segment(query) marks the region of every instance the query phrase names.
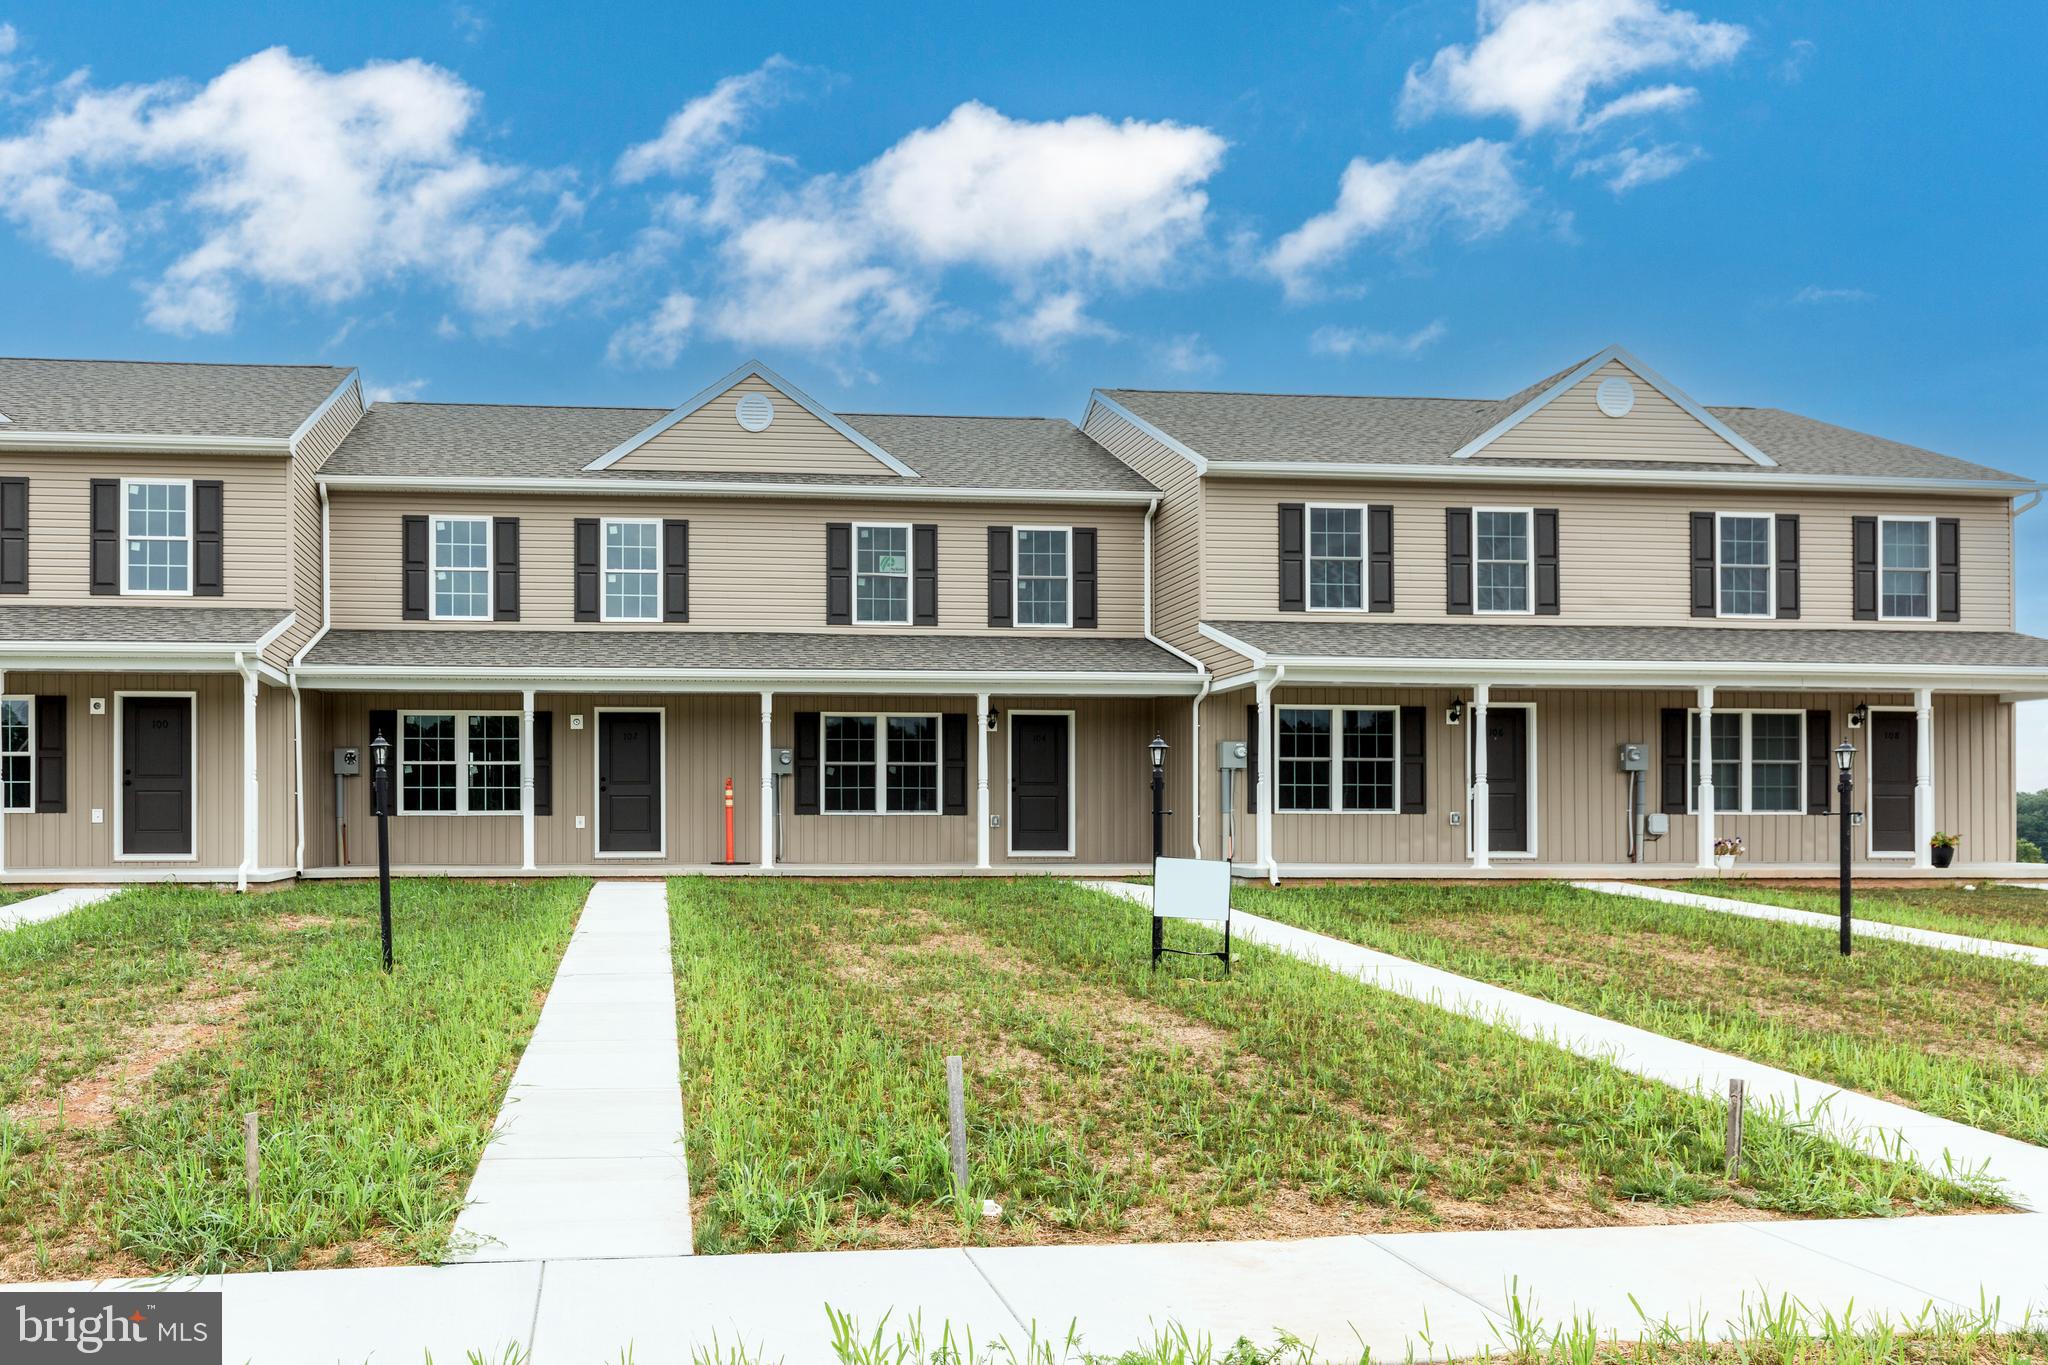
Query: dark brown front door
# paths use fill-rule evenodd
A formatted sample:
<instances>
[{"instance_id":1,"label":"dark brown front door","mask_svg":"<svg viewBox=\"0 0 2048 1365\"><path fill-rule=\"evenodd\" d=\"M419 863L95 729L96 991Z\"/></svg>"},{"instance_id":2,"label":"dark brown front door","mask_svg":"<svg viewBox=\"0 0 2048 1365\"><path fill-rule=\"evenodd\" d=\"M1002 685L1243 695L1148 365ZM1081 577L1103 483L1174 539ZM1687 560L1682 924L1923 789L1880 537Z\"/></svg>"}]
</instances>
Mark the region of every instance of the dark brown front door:
<instances>
[{"instance_id":1,"label":"dark brown front door","mask_svg":"<svg viewBox=\"0 0 2048 1365\"><path fill-rule=\"evenodd\" d=\"M661 718L659 712L605 712L598 713L599 783L599 851L605 853L659 853L662 846Z\"/></svg>"},{"instance_id":2,"label":"dark brown front door","mask_svg":"<svg viewBox=\"0 0 2048 1365\"><path fill-rule=\"evenodd\" d=\"M1915 853L1915 792L1917 777L1917 714L1900 712L1873 712L1870 718L1869 850L1874 853Z\"/></svg>"},{"instance_id":3,"label":"dark brown front door","mask_svg":"<svg viewBox=\"0 0 2048 1365\"><path fill-rule=\"evenodd\" d=\"M130 696L122 698L123 774L121 852L131 855L188 856L192 853L192 732L191 699L183 697Z\"/></svg>"},{"instance_id":4,"label":"dark brown front door","mask_svg":"<svg viewBox=\"0 0 2048 1365\"><path fill-rule=\"evenodd\" d=\"M1528 760L1528 710L1518 707L1493 707L1487 713L1487 759L1489 794L1488 848L1490 853L1530 853L1528 810L1529 783Z\"/></svg>"},{"instance_id":5,"label":"dark brown front door","mask_svg":"<svg viewBox=\"0 0 2048 1365\"><path fill-rule=\"evenodd\" d=\"M1011 849L1016 852L1066 853L1072 849L1069 821L1069 717L1062 715L1011 715Z\"/></svg>"}]
</instances>

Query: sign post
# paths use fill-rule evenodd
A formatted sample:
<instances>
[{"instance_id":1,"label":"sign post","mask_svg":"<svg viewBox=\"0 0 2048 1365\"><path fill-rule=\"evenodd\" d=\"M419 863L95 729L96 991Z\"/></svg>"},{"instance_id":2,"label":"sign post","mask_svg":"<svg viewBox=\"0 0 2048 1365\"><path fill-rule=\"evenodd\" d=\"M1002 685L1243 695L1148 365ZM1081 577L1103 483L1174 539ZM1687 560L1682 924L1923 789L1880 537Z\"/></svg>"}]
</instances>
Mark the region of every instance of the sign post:
<instances>
[{"instance_id":1,"label":"sign post","mask_svg":"<svg viewBox=\"0 0 2048 1365\"><path fill-rule=\"evenodd\" d=\"M1227 975L1231 968L1230 865L1222 860L1157 858L1154 862L1152 966L1156 969L1164 954L1219 958ZM1223 930L1222 952L1201 952L1164 947L1164 923L1168 918L1220 922Z\"/></svg>"}]
</instances>

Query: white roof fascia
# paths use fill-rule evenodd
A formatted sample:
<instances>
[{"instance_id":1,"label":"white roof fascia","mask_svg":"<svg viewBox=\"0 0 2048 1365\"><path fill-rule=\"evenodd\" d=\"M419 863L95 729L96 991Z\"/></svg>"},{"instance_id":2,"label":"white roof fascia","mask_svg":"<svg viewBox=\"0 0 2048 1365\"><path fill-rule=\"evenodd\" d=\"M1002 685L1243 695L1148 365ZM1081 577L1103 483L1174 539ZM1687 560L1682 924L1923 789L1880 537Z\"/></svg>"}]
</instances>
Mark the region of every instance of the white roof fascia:
<instances>
[{"instance_id":1,"label":"white roof fascia","mask_svg":"<svg viewBox=\"0 0 2048 1365\"><path fill-rule=\"evenodd\" d=\"M1202 680L1193 672L1161 673L1073 672L996 673L964 671L762 670L642 668L589 669L566 674L561 669L335 665L308 664L293 670L303 684L364 689L407 687L445 689L451 686L521 688L539 683L551 691L602 690L628 684L650 690L685 692L759 692L763 684L826 691L864 691L926 695L989 691L1005 695L1156 695L1162 692L1195 695Z\"/></svg>"},{"instance_id":2,"label":"white roof fascia","mask_svg":"<svg viewBox=\"0 0 2048 1365\"><path fill-rule=\"evenodd\" d=\"M288 439L290 452L295 458L298 454L300 445L325 417L332 408L353 388L359 385L361 372L352 369L337 387L294 431Z\"/></svg>"},{"instance_id":3,"label":"white roof fascia","mask_svg":"<svg viewBox=\"0 0 2048 1365\"><path fill-rule=\"evenodd\" d=\"M1209 461L1198 452L1110 398L1098 389L1091 393L1090 404L1100 406L1113 415L1129 424L1191 464L1198 475L1209 473Z\"/></svg>"},{"instance_id":4,"label":"white roof fascia","mask_svg":"<svg viewBox=\"0 0 2048 1365\"><path fill-rule=\"evenodd\" d=\"M756 483L719 480L453 477L446 478L374 475L322 474L317 482L336 490L483 493L565 493L626 496L661 494L686 494L702 496L933 501L1022 502L1146 506L1161 496L1150 490L997 489L933 487L916 484Z\"/></svg>"},{"instance_id":5,"label":"white roof fascia","mask_svg":"<svg viewBox=\"0 0 2048 1365\"><path fill-rule=\"evenodd\" d=\"M1628 482L1692 488L1840 491L1850 489L1929 493L1985 494L2016 497L2048 491L2048 484L2022 481L1937 477L1797 474L1788 472L1765 476L1750 472L1710 474L1692 470L1655 470L1578 467L1565 468L1494 464L1456 468L1434 465L1264 461L1216 462L1209 469L1211 476L1279 477L1414 482L1476 479L1535 484Z\"/></svg>"},{"instance_id":6,"label":"white roof fascia","mask_svg":"<svg viewBox=\"0 0 2048 1365\"><path fill-rule=\"evenodd\" d=\"M1272 655L1269 662L1284 665L1289 683L1415 685L1486 682L1498 687L1583 686L1590 682L1629 687L1692 688L1704 682L1744 690L1899 690L1923 686L1972 691L2041 690L2048 687L2048 668L2033 671L1987 666L1868 664L1805 665L1734 662L1553 660L1549 661L1316 657Z\"/></svg>"},{"instance_id":7,"label":"white roof fascia","mask_svg":"<svg viewBox=\"0 0 2048 1365\"><path fill-rule=\"evenodd\" d=\"M125 453L129 452L246 455L290 455L292 448L288 438L66 432L48 433L9 430L0 432L0 449L15 448L92 453Z\"/></svg>"}]
</instances>

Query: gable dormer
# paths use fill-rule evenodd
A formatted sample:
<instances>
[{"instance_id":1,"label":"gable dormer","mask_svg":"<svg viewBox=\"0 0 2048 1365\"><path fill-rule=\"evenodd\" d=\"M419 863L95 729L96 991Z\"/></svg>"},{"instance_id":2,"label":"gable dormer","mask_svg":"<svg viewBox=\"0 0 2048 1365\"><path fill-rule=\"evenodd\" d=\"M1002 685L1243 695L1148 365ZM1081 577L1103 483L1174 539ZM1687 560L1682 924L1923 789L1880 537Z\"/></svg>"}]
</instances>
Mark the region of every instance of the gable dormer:
<instances>
[{"instance_id":1,"label":"gable dormer","mask_svg":"<svg viewBox=\"0 0 2048 1365\"><path fill-rule=\"evenodd\" d=\"M1700 405L1623 349L1611 346L1547 385L1457 452L1455 458L1639 462L1693 465L1772 466L1774 462Z\"/></svg>"},{"instance_id":2,"label":"gable dormer","mask_svg":"<svg viewBox=\"0 0 2048 1365\"><path fill-rule=\"evenodd\" d=\"M914 471L789 382L759 362L748 362L709 386L651 426L619 444L586 468L751 475L762 474L814 476L916 477Z\"/></svg>"}]
</instances>

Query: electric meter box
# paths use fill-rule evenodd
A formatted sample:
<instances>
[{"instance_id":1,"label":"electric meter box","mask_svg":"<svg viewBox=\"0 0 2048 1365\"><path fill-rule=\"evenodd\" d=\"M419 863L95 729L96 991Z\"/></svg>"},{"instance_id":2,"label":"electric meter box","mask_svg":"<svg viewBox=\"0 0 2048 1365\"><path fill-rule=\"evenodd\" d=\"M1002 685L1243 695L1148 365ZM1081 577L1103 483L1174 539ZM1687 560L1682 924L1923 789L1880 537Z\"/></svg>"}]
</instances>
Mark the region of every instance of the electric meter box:
<instances>
[{"instance_id":1,"label":"electric meter box","mask_svg":"<svg viewBox=\"0 0 2048 1365\"><path fill-rule=\"evenodd\" d=\"M772 771L777 774L787 774L793 772L793 751L788 748L778 748L773 751Z\"/></svg>"},{"instance_id":2,"label":"electric meter box","mask_svg":"<svg viewBox=\"0 0 2048 1365\"><path fill-rule=\"evenodd\" d=\"M1640 743L1622 743L1619 747L1618 754L1619 770L1624 773L1647 772L1649 767L1647 746Z\"/></svg>"},{"instance_id":3,"label":"electric meter box","mask_svg":"<svg viewBox=\"0 0 2048 1365\"><path fill-rule=\"evenodd\" d=\"M1217 761L1219 770L1228 771L1243 771L1247 768L1248 746L1246 742L1225 740L1217 743Z\"/></svg>"},{"instance_id":4,"label":"electric meter box","mask_svg":"<svg viewBox=\"0 0 2048 1365\"><path fill-rule=\"evenodd\" d=\"M361 764L360 748L353 746L344 746L333 749L333 773L338 776L359 776Z\"/></svg>"}]
</instances>

